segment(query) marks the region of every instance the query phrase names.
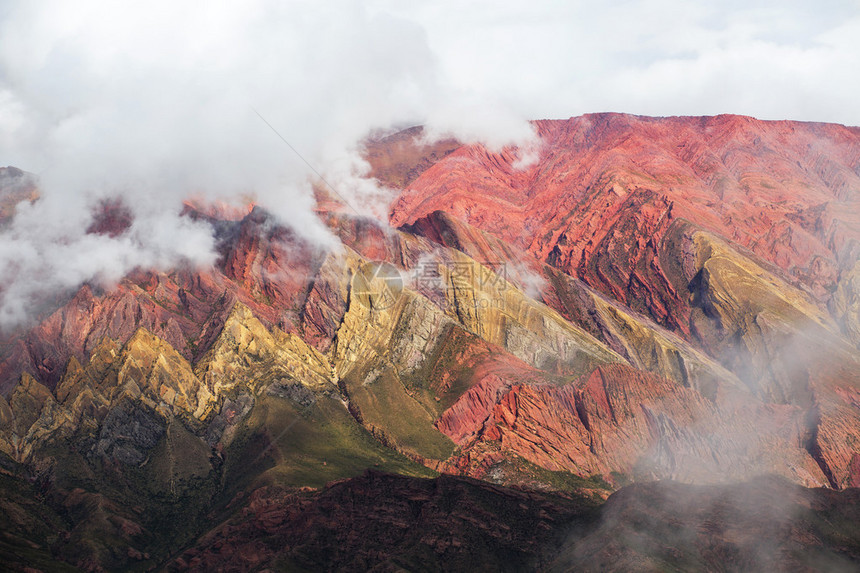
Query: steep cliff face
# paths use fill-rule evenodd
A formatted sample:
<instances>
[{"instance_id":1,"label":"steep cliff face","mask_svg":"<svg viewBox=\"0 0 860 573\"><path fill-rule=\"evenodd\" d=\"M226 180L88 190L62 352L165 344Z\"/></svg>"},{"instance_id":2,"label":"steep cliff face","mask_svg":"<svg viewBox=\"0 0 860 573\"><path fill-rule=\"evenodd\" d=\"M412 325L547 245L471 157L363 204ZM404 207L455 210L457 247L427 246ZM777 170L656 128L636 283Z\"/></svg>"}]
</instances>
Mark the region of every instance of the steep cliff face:
<instances>
[{"instance_id":1,"label":"steep cliff face","mask_svg":"<svg viewBox=\"0 0 860 573\"><path fill-rule=\"evenodd\" d=\"M654 119L608 114L534 124L547 144L538 163L524 170L513 169L513 153L491 154L479 146L463 146L415 179L392 207L391 222L455 249L497 260L519 260L527 250L550 268L531 265L532 274L542 275L541 299L626 358L630 364L673 379L713 400L727 389L745 389L765 404L790 405L806 413L797 436L830 485L852 483L853 470L843 443L852 443L856 407L844 397L860 386L853 320L853 277L859 237L856 204L860 158L856 130L836 126L759 121L736 116ZM454 219L458 216L485 232L477 233Z\"/></svg>"},{"instance_id":2,"label":"steep cliff face","mask_svg":"<svg viewBox=\"0 0 860 573\"><path fill-rule=\"evenodd\" d=\"M105 336L125 342L140 328L146 328L168 341L170 345L189 358L191 353L186 336L197 328L195 321L202 320L212 309L186 297L188 304L182 304L178 294L181 290L181 281L190 277L154 274L147 276L137 276L148 288L142 287L132 279L127 279L114 291L101 295L94 293L89 286L83 286L70 301L17 341L0 366L5 386L23 371L31 372L52 389L59 383L69 358L73 356L80 362L86 361L89 355Z\"/></svg>"},{"instance_id":3,"label":"steep cliff face","mask_svg":"<svg viewBox=\"0 0 860 573\"><path fill-rule=\"evenodd\" d=\"M515 244L637 310L647 310L660 324L680 328L671 314L676 299L660 283L665 280L656 252L671 222L681 217L743 246L787 272L823 298L828 295L840 270L852 265L857 255L856 190L860 185L857 131L842 126L788 122L763 122L740 116L659 119L602 113L559 121L534 122L546 146L538 163L524 170L513 169L513 154L491 154L480 146L464 146L432 166L411 183L391 209L391 223L399 227L440 209Z\"/></svg>"},{"instance_id":4,"label":"steep cliff face","mask_svg":"<svg viewBox=\"0 0 860 573\"><path fill-rule=\"evenodd\" d=\"M267 214L257 209L238 221L212 221L222 256L217 268L208 270L178 269L167 272L137 270L126 277L110 292L96 292L85 284L67 302L28 331L14 335L0 349L0 393L6 394L22 372L29 372L51 389L58 385L70 356L83 363L105 335L124 343L140 328L144 328L166 341L188 360L196 360L206 352L234 303L239 301L247 306L268 326L277 326L282 330L294 330L311 281L321 262L322 255L285 228L273 225ZM194 210L192 216L205 217Z\"/></svg>"},{"instance_id":5,"label":"steep cliff face","mask_svg":"<svg viewBox=\"0 0 860 573\"><path fill-rule=\"evenodd\" d=\"M503 388L491 383L484 386L486 418L475 422L457 404L444 414L439 424L465 447L454 465L492 467L494 459L480 460L489 452L510 452L548 470L569 471L581 476L622 474L634 479L673 479L703 483L738 480L768 472L778 473L811 487L827 485L827 479L802 443L808 433L801 408L765 405L745 393L730 392L712 403L695 391L623 365L606 365L570 385L514 385ZM467 395L462 400L472 402L475 397ZM489 449L482 441L497 444Z\"/></svg>"},{"instance_id":6,"label":"steep cliff face","mask_svg":"<svg viewBox=\"0 0 860 573\"><path fill-rule=\"evenodd\" d=\"M240 303L236 303L223 325L217 339L209 350L197 363L195 370L202 384L201 392L217 397L235 392L238 387L252 391L276 381L282 384L292 382L299 383L314 390L321 391L333 389L336 380L333 370L326 357L295 335L283 332L276 328L270 332L252 313L249 308ZM214 401L195 413L196 417L203 419Z\"/></svg>"},{"instance_id":7,"label":"steep cliff face","mask_svg":"<svg viewBox=\"0 0 860 573\"><path fill-rule=\"evenodd\" d=\"M198 431L201 424L211 424L216 413L232 403L230 399L242 394L253 396L262 386L300 384L311 391L322 392L336 388L334 373L326 358L299 338L276 329L270 333L243 304L237 302L229 314L211 348L194 367L168 343L141 327L123 346L111 338L103 338L84 367L72 356L55 394L25 373L3 410L2 451L19 461L27 460L36 446L81 432L95 432L117 407L127 408L130 403L156 415L156 427L165 424L175 417L187 420Z\"/></svg>"},{"instance_id":8,"label":"steep cliff face","mask_svg":"<svg viewBox=\"0 0 860 573\"><path fill-rule=\"evenodd\" d=\"M487 232L481 231L451 217L443 212L435 212L404 228L431 239L438 244L466 253L475 261L484 261L497 269L492 281L484 282L515 285L515 292L523 292L539 300L559 313L570 323L578 326L635 366L675 380L685 386L691 385L710 396L720 384L740 385L735 375L709 356L677 335L657 325L653 321L589 287L583 282L531 257L521 250ZM688 277L681 275L679 270L679 287L685 294L695 272ZM688 315L693 310L685 306Z\"/></svg>"}]
</instances>

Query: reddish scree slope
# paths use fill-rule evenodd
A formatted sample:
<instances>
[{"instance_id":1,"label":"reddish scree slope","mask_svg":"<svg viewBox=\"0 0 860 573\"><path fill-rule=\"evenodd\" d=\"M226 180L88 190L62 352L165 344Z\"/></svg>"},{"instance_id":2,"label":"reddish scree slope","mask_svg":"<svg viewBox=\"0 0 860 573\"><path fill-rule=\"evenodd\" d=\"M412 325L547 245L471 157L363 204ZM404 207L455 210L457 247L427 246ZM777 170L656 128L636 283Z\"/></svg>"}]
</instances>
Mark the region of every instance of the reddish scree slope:
<instances>
[{"instance_id":1,"label":"reddish scree slope","mask_svg":"<svg viewBox=\"0 0 860 573\"><path fill-rule=\"evenodd\" d=\"M826 296L833 287L839 268L856 260L860 245L859 197L852 190L860 189L860 129L834 125L782 121L767 122L741 116L650 118L616 114L596 114L559 121L537 121L534 125L544 143L539 161L524 170L513 169L514 152L490 153L480 145L464 146L435 163L410 184L391 209L390 222L395 226L411 223L440 209L528 250L537 257L626 302L630 272L602 272L598 260L623 254L615 238L636 235L640 244L622 248L631 268L650 258L672 221L681 217L753 251L808 285L820 297Z\"/></svg>"}]
</instances>

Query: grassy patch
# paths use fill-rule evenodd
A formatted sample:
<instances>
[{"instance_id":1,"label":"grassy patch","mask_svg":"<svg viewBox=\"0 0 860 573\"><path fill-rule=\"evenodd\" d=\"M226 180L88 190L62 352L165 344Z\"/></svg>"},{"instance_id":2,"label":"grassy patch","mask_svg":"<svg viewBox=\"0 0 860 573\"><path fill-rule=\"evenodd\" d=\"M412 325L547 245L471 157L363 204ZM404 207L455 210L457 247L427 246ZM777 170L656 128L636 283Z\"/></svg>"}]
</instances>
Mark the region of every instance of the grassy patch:
<instances>
[{"instance_id":1,"label":"grassy patch","mask_svg":"<svg viewBox=\"0 0 860 573\"><path fill-rule=\"evenodd\" d=\"M411 452L425 458L441 460L447 459L454 451L454 443L435 428L433 424L436 418L436 412L411 395L392 367L386 367L376 380L366 385L358 381L357 377L346 381L350 399L358 409L365 427L370 428L381 439L401 451Z\"/></svg>"},{"instance_id":2,"label":"grassy patch","mask_svg":"<svg viewBox=\"0 0 860 573\"><path fill-rule=\"evenodd\" d=\"M578 476L570 472L548 470L530 462L519 456L508 454L508 459L493 466L508 475L507 481L520 482L526 486L530 484L542 486L547 489L554 491L577 492L584 490L601 490L610 492L615 489L599 475L594 475L587 477Z\"/></svg>"},{"instance_id":3,"label":"grassy patch","mask_svg":"<svg viewBox=\"0 0 860 573\"><path fill-rule=\"evenodd\" d=\"M343 405L335 399L322 396L311 406L302 408L285 399L264 395L260 398L226 453L225 487L228 494L251 485L255 481L298 487L320 487L331 481L359 475L368 468L406 475L431 477L434 472L383 446L367 431L358 425Z\"/></svg>"}]
</instances>

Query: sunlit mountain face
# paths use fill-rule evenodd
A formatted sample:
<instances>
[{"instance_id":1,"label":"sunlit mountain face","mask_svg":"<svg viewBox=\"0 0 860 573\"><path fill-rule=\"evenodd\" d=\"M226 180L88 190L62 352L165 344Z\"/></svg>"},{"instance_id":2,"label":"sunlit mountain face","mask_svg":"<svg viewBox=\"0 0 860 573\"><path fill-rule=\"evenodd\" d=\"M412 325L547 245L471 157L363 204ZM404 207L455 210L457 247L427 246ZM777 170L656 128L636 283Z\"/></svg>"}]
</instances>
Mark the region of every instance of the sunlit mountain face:
<instances>
[{"instance_id":1,"label":"sunlit mountain face","mask_svg":"<svg viewBox=\"0 0 860 573\"><path fill-rule=\"evenodd\" d=\"M314 212L327 237L323 242L251 200L232 205L189 196L178 218L212 238L214 252L205 262L139 265L118 277L53 290L2 335L0 362L0 559L11 571L361 570L855 570L860 557L860 334L860 129L833 124L757 120L743 116L657 118L599 113L564 120L533 121L537 144L494 149L449 138L431 142L418 127L368 139L362 148L373 181L391 191L386 221L369 216L335 185L315 180ZM139 240L138 212L120 198L90 204L85 236L111 244ZM38 180L12 167L0 170L0 227L15 229L17 217L39 201ZM14 276L0 278L0 295Z\"/></svg>"}]
</instances>

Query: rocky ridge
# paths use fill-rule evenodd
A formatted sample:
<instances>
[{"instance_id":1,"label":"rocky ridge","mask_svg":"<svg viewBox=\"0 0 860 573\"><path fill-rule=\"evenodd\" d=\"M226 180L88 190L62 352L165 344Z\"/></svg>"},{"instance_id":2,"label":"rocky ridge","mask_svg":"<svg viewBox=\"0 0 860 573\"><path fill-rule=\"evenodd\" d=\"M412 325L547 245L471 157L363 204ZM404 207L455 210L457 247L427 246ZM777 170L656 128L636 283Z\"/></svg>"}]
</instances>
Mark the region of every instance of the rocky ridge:
<instances>
[{"instance_id":1,"label":"rocky ridge","mask_svg":"<svg viewBox=\"0 0 860 573\"><path fill-rule=\"evenodd\" d=\"M329 200L320 215L345 246L325 253L278 225L259 207L230 215L189 202L185 214L211 223L222 256L214 269L136 270L108 293L85 286L33 328L9 338L0 349L0 466L3 477L50 493L38 510L47 516L65 506L67 539L40 537L39 548L86 569L154 566L199 544L171 566L197 568L213 562L212 537L202 538L176 515L254 515L271 535L284 536L285 507L321 508L326 502L298 489L358 475L370 467L412 476L456 474L484 480L477 489L506 499L518 496L503 485L599 501L627 483L669 479L698 484L728 484L769 472L804 486L840 490L860 486L860 352L856 341L857 171L860 160L856 130L832 126L761 122L737 117L652 119L605 115L535 123L546 145L537 164L515 170L516 150L497 153L452 142L412 147L412 131L374 141L368 152L379 178L406 187L390 214L398 230L346 215ZM478 528L481 533L533 565L541 552L518 537ZM426 486L405 481L391 490L394 506ZM269 564L268 548L242 541L243 554ZM219 546L232 550L228 538L245 539L244 526L233 524ZM339 522L307 523L311 541L320 527L341 531ZM443 555L453 546L437 540L426 555ZM290 558L312 564L320 555L294 553ZM14 531L43 531L26 519ZM363 553L366 565L377 563L382 553ZM92 232L124 232L96 224ZM360 479L333 491L362 487Z\"/></svg>"}]
</instances>

